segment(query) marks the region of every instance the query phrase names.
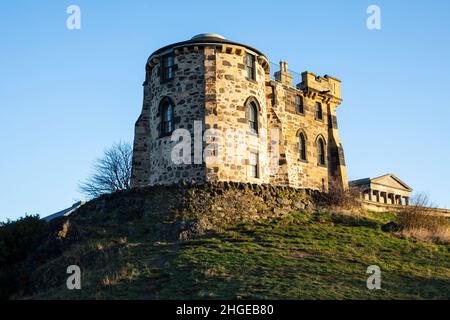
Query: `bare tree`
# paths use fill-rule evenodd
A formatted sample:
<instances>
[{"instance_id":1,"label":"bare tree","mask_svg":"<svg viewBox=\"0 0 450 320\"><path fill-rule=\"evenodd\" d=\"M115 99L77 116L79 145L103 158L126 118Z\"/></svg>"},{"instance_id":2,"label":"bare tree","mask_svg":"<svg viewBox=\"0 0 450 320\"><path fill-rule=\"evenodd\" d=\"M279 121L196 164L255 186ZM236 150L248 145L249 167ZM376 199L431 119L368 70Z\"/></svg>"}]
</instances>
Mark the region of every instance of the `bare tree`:
<instances>
[{"instance_id":1,"label":"bare tree","mask_svg":"<svg viewBox=\"0 0 450 320\"><path fill-rule=\"evenodd\" d=\"M119 142L105 150L103 157L97 159L94 164L93 174L83 182L79 183L79 188L82 193L89 197L94 198L106 193L111 193L116 191L129 189L130 187L132 160L132 149L131 144L124 142Z\"/></svg>"}]
</instances>

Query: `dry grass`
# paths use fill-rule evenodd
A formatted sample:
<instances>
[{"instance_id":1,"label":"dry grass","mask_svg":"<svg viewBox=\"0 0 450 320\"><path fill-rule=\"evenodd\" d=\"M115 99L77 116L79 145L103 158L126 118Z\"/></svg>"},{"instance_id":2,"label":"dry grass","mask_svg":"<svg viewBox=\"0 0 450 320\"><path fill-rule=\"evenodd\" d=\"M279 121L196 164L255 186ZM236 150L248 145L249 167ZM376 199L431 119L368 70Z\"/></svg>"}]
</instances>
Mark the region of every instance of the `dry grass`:
<instances>
[{"instance_id":1,"label":"dry grass","mask_svg":"<svg viewBox=\"0 0 450 320\"><path fill-rule=\"evenodd\" d=\"M432 211L432 206L429 201L427 196L423 194L418 194L413 200L411 206L406 206L400 209L397 214L397 223L400 229L399 234L404 237L429 242L446 244L450 243L450 224L448 218L447 218Z\"/></svg>"},{"instance_id":2,"label":"dry grass","mask_svg":"<svg viewBox=\"0 0 450 320\"><path fill-rule=\"evenodd\" d=\"M101 282L103 286L107 287L110 286L114 286L124 281L130 283L134 280L139 277L140 273L138 269L136 267L129 263L128 263L123 267L113 274L109 275L107 275L103 278Z\"/></svg>"},{"instance_id":3,"label":"dry grass","mask_svg":"<svg viewBox=\"0 0 450 320\"><path fill-rule=\"evenodd\" d=\"M398 234L403 237L409 239L413 239L421 241L430 243L445 244L450 244L450 227L447 226L446 228L444 227L438 229L437 231L433 232L428 229L424 228L413 228L401 230Z\"/></svg>"}]
</instances>

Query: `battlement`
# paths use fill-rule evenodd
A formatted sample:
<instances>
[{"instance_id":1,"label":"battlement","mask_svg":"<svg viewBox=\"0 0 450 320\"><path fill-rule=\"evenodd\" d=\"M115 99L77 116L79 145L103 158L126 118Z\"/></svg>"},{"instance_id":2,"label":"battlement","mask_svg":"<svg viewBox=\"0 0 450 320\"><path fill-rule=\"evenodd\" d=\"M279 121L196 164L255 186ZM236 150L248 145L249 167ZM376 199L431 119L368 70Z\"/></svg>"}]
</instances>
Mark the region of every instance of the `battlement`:
<instances>
[{"instance_id":1,"label":"battlement","mask_svg":"<svg viewBox=\"0 0 450 320\"><path fill-rule=\"evenodd\" d=\"M318 76L311 72L307 71L302 73L302 81L300 85L300 89L307 91L314 91L318 93L327 95L331 96L340 100L342 99L341 94L341 82L340 80L328 75L323 76Z\"/></svg>"},{"instance_id":2,"label":"battlement","mask_svg":"<svg viewBox=\"0 0 450 320\"><path fill-rule=\"evenodd\" d=\"M284 60L280 60L279 65L272 63L270 64L272 68L277 68L278 70L274 72L272 79L284 85L302 90L306 93L310 93L323 95L334 98L340 103L342 99L341 94L341 81L334 77L328 75L322 76L318 76L312 72L306 71L300 74L294 71L288 69L288 62Z\"/></svg>"}]
</instances>

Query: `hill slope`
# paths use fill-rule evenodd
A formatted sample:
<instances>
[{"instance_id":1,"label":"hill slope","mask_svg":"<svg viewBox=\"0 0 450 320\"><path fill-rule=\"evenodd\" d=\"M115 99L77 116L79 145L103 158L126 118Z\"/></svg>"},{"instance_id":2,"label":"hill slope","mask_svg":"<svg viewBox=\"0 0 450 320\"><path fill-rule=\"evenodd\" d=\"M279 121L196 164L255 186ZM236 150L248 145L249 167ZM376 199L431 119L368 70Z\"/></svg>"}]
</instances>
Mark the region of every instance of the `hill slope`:
<instances>
[{"instance_id":1,"label":"hill slope","mask_svg":"<svg viewBox=\"0 0 450 320\"><path fill-rule=\"evenodd\" d=\"M127 212L126 206L113 212L74 215L60 237L68 239L72 238L59 254L38 267L31 276L32 294L16 298L51 299L271 299L450 299L450 246L412 242L381 231L381 224L393 219L389 214L369 213L365 217L340 215L323 211L295 212L278 217L225 226L191 240L179 241L172 233L173 226L179 224L174 218L166 215L134 215L131 210L125 218L122 212ZM74 263L82 268L82 289L69 291L66 287L66 267ZM366 270L369 265L378 265L382 271L382 290L367 290L366 285Z\"/></svg>"}]
</instances>

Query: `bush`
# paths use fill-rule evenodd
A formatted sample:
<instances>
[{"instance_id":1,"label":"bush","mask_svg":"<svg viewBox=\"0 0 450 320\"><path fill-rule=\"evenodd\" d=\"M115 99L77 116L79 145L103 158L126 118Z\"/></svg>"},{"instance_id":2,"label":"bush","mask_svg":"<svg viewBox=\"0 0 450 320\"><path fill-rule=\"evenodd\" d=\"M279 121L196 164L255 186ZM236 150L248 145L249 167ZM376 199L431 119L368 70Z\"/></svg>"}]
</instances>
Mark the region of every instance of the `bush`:
<instances>
[{"instance_id":1,"label":"bush","mask_svg":"<svg viewBox=\"0 0 450 320\"><path fill-rule=\"evenodd\" d=\"M351 210L360 209L362 204L358 201L359 195L359 190L353 187L345 188L336 180L332 180L329 186L330 190L325 196L325 203L330 207L335 210L343 209L346 210Z\"/></svg>"},{"instance_id":2,"label":"bush","mask_svg":"<svg viewBox=\"0 0 450 320\"><path fill-rule=\"evenodd\" d=\"M37 246L42 238L47 232L47 223L40 219L38 215L33 216L26 216L15 221L8 221L4 223L0 223L0 266L11 265L24 260Z\"/></svg>"},{"instance_id":3,"label":"bush","mask_svg":"<svg viewBox=\"0 0 450 320\"><path fill-rule=\"evenodd\" d=\"M21 275L19 271L19 264L27 258L37 247L47 234L47 223L41 219L37 216L26 216L15 221L8 221L0 224L0 299L6 299L19 290L21 286Z\"/></svg>"},{"instance_id":4,"label":"bush","mask_svg":"<svg viewBox=\"0 0 450 320\"><path fill-rule=\"evenodd\" d=\"M450 243L450 227L449 220L443 215L433 212L433 208L429 201L427 196L423 194L419 194L412 201L411 205L402 207L397 213L397 220L396 222L399 228L399 233L403 236L420 240L438 243Z\"/></svg>"}]
</instances>

